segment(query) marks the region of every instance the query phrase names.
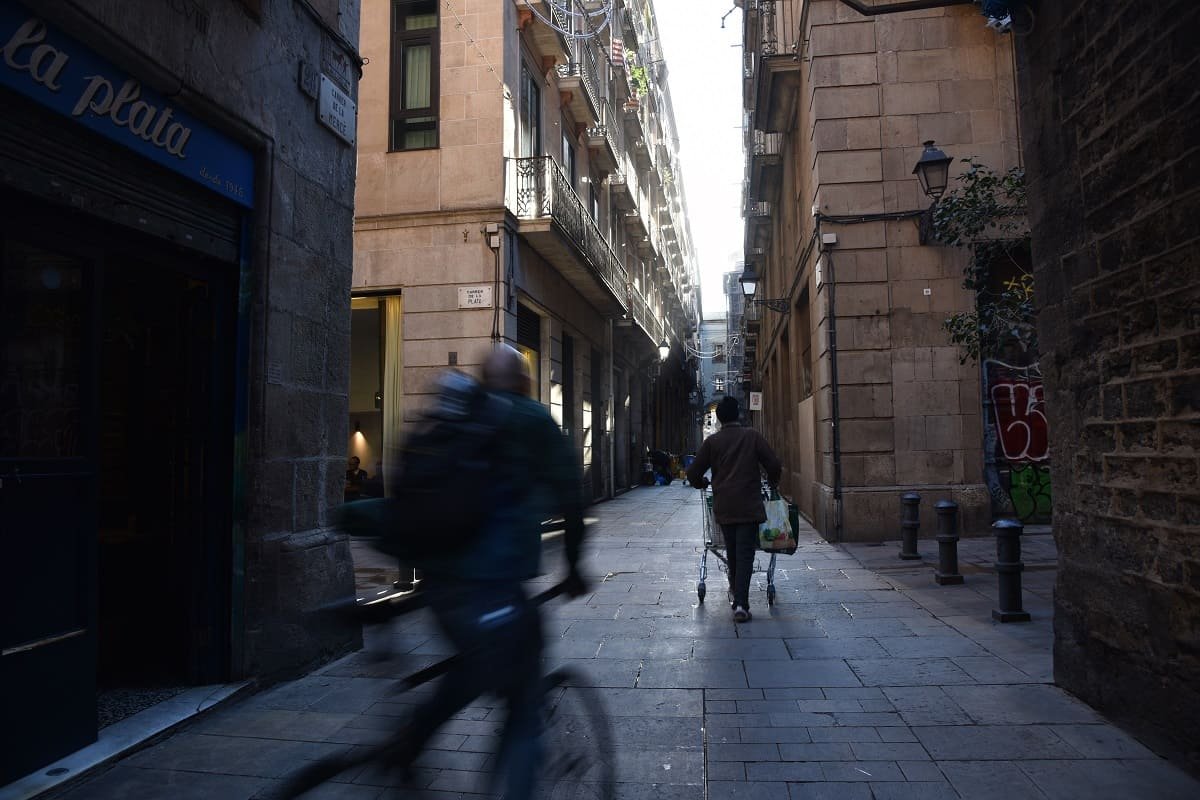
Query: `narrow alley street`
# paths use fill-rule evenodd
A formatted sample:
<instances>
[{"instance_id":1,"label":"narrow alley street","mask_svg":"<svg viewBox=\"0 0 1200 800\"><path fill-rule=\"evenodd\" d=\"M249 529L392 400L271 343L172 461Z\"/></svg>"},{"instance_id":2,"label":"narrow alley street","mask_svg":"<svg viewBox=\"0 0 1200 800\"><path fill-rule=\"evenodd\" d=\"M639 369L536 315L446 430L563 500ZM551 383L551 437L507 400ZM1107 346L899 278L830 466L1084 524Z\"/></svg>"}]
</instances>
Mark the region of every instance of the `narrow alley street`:
<instances>
[{"instance_id":1,"label":"narrow alley street","mask_svg":"<svg viewBox=\"0 0 1200 800\"><path fill-rule=\"evenodd\" d=\"M723 574L711 556L707 602L697 604L696 587L702 532L699 494L677 482L669 487L641 488L595 507L586 571L594 585L584 600L551 603L545 615L550 662L576 665L602 692L614 727L619 798L734 798L741 800L892 800L898 798L1195 798L1199 785L1051 683L1053 544L1048 535L1029 537L1025 600L1031 623L998 625L990 617L996 589L989 540L963 541L964 586L937 587L928 562L899 562L894 545L837 547L802 529L798 553L779 559L777 604L766 606L765 574L756 574L751 597L754 621L735 626L724 602ZM393 694L391 677L426 666L448 652L422 611L366 633L368 647L303 678L226 705L57 797L83 798L252 798L303 761L387 737L413 696ZM418 763L422 798L465 797L480 789L499 725L487 703L470 707L447 725ZM356 800L415 796L397 788L398 777L367 768L343 776L310 796ZM396 656L381 662L369 652L386 637ZM548 553L546 567L558 567L558 553ZM922 540L926 560L936 547Z\"/></svg>"}]
</instances>

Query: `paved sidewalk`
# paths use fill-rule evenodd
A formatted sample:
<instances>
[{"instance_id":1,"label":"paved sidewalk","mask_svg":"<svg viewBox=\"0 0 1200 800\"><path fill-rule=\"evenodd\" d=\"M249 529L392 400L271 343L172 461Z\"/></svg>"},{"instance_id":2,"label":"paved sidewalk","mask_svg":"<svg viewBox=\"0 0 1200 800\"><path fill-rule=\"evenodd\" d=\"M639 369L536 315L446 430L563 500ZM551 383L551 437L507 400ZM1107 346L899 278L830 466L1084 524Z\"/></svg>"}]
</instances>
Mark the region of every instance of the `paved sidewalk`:
<instances>
[{"instance_id":1,"label":"paved sidewalk","mask_svg":"<svg viewBox=\"0 0 1200 800\"><path fill-rule=\"evenodd\" d=\"M549 606L546 620L551 662L577 665L603 690L616 733L619 798L734 798L738 800L898 800L902 798L1168 799L1200 797L1200 785L1050 683L1053 540L1030 536L1025 598L1033 623L998 625L989 618L995 595L991 540L963 541L964 586L937 587L929 564L898 561L895 545L835 547L803 531L799 553L779 559L777 604L766 608L765 575L755 574L752 623L734 625L724 599L722 572L711 557L707 603L698 605L695 593L701 538L699 493L678 485L640 489L592 509L597 518L586 566L595 588L588 598ZM382 663L361 652L209 716L64 795L70 798L250 798L303 761L384 737L412 697L390 695L388 676L427 665L448 651L422 613L368 632L368 645L387 638L400 655ZM481 703L451 721L419 763L426 798L464 797L477 788L496 744L497 712ZM405 797L388 774L362 770L312 797L358 800ZM935 558L936 544L922 541L921 553Z\"/></svg>"}]
</instances>

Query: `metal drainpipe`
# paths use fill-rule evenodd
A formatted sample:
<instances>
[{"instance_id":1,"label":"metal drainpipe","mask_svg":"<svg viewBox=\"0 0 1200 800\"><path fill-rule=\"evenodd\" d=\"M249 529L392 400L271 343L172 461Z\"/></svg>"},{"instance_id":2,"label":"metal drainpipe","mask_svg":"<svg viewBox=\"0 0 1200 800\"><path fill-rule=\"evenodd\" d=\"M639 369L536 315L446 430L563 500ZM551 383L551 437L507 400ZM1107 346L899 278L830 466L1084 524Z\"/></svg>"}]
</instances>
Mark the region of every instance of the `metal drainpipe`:
<instances>
[{"instance_id":1,"label":"metal drainpipe","mask_svg":"<svg viewBox=\"0 0 1200 800\"><path fill-rule=\"evenodd\" d=\"M828 292L828 344L830 355L832 437L834 480L834 541L841 541L843 537L842 484L842 472L840 438L840 412L837 343L836 307L835 297L836 279L833 252L832 248L825 249L822 245L822 252L826 259ZM817 223L818 241L820 236L820 219Z\"/></svg>"}]
</instances>

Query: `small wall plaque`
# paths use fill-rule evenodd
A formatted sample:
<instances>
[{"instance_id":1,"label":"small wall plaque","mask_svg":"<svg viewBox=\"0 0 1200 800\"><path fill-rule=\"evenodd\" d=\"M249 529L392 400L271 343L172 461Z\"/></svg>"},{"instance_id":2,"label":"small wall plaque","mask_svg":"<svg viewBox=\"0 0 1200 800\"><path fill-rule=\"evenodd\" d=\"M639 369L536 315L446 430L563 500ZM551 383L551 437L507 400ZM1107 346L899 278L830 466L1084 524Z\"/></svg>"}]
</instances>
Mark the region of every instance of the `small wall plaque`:
<instances>
[{"instance_id":1,"label":"small wall plaque","mask_svg":"<svg viewBox=\"0 0 1200 800\"><path fill-rule=\"evenodd\" d=\"M493 304L493 287L489 286L458 287L458 308L462 309L483 308L491 308Z\"/></svg>"},{"instance_id":2,"label":"small wall plaque","mask_svg":"<svg viewBox=\"0 0 1200 800\"><path fill-rule=\"evenodd\" d=\"M356 140L356 105L350 97L331 81L327 75L321 74L320 93L318 108L320 122L349 144L353 145Z\"/></svg>"}]
</instances>

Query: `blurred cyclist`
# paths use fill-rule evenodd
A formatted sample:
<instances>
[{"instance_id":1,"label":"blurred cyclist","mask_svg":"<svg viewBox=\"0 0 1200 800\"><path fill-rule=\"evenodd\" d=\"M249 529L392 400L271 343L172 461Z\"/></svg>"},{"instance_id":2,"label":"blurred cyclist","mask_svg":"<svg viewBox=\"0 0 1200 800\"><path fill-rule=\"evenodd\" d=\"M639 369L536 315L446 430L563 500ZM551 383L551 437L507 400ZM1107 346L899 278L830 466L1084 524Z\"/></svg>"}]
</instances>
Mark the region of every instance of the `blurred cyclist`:
<instances>
[{"instance_id":1,"label":"blurred cyclist","mask_svg":"<svg viewBox=\"0 0 1200 800\"><path fill-rule=\"evenodd\" d=\"M521 583L540 574L541 522L553 510L564 516L568 594L576 597L587 590L577 566L584 532L580 494L582 472L566 439L543 405L529 398L530 380L523 356L510 346L500 346L489 355L482 368L485 388L512 403L492 445L494 482L487 497L462 497L464 503L487 503L489 517L475 545L464 553L429 559L417 566L424 570L429 604L443 633L457 648L461 658L439 682L435 694L415 711L396 755L404 766L417 757L429 737L447 720L486 691L504 698L508 713L499 754L506 776L504 796L509 800L523 800L532 796L539 760L541 654L543 645L540 619Z\"/></svg>"}]
</instances>

